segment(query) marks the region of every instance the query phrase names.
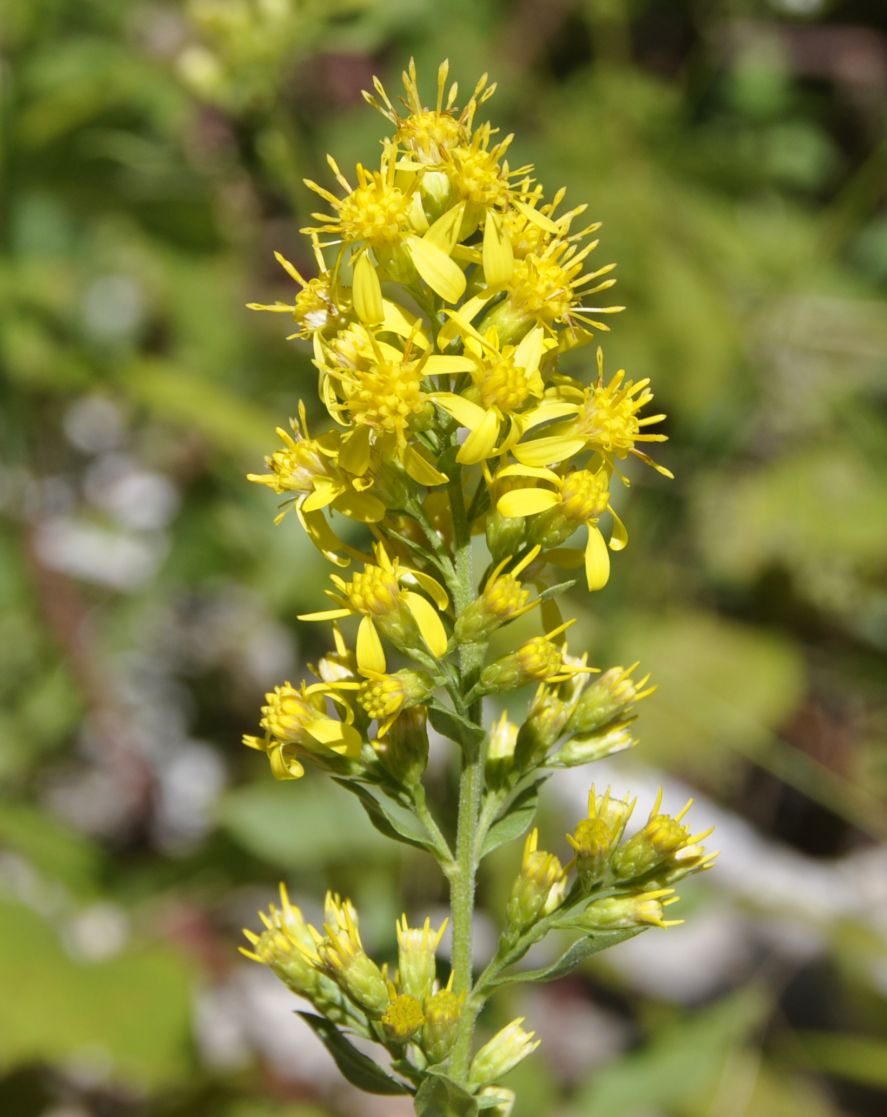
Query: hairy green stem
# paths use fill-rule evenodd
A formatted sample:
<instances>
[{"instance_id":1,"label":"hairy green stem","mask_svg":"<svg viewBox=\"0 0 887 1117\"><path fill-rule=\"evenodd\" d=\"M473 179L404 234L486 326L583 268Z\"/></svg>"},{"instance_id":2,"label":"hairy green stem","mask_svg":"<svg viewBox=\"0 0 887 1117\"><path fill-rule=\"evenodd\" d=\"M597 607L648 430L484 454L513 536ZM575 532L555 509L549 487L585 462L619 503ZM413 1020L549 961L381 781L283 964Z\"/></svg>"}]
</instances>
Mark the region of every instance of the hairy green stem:
<instances>
[{"instance_id":1,"label":"hairy green stem","mask_svg":"<svg viewBox=\"0 0 887 1117\"><path fill-rule=\"evenodd\" d=\"M478 738L467 734L463 739L456 840L456 864L451 880L451 903L453 923L453 947L452 956L454 992L465 995L466 1003L450 1059L451 1074L459 1081L465 1081L468 1075L475 1013L469 1010L469 999L472 983L472 956L474 900L477 868L476 837L484 780L483 749ZM456 616L460 615L475 597L470 526L465 509L460 470L449 484L453 514L456 569ZM461 694L466 697L475 684L484 660L484 647L476 642L459 648L460 686ZM481 701L477 700L470 704L466 712L469 721L481 728Z\"/></svg>"}]
</instances>

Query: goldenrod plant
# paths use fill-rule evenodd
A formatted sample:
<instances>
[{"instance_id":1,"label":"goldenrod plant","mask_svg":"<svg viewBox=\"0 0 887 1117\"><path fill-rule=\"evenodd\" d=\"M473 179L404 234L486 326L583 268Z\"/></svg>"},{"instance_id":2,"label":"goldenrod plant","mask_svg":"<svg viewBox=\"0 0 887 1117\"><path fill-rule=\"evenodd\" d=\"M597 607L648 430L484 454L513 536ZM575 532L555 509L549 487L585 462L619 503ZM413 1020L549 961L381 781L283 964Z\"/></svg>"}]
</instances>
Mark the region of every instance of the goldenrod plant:
<instances>
[{"instance_id":1,"label":"goldenrod plant","mask_svg":"<svg viewBox=\"0 0 887 1117\"><path fill-rule=\"evenodd\" d=\"M437 961L445 928L411 912L396 923L397 967L380 966L365 951L352 902L328 893L321 927L308 924L283 887L245 950L315 1008L302 1013L352 1084L382 1094L412 1094L418 1115L509 1114L515 1097L501 1080L538 1045L520 1017L478 1046L475 1025L488 999L504 985L557 979L594 954L652 927L667 927L676 883L713 861L680 813L662 814L660 795L642 826L629 834L635 802L590 786L587 812L559 842L566 859L542 848L533 820L541 787L554 769L579 767L634 745L630 726L649 685L632 667L599 671L569 649L558 598L578 581L592 594L602 590L628 535L608 495L629 454L670 477L644 447L663 440L648 380L607 372L598 346L588 384L560 370L560 357L592 342L621 307L605 304L614 264L592 264L597 225L584 223L585 205L566 208L563 189L547 199L530 166L510 167L507 137L476 117L496 88L483 76L461 108L444 62L431 108L421 98L413 64L404 75L405 99L397 107L378 80L366 98L393 126L377 166L346 176L330 156L331 187L308 182L324 204L306 230L318 271L310 278L279 256L296 289L293 301L253 306L293 318L293 338L311 345L329 428L310 431L303 403L255 481L272 488L333 566L328 606L300 619L332 624L332 645L307 683L284 682L267 694L259 734L243 742L266 755L276 779L328 776L357 797L378 830L433 857L450 886L452 950L448 966ZM496 950L479 974L472 971L473 916L478 866L494 849L523 838ZM457 803L427 793L428 724L445 740L460 771ZM536 609L541 632L497 659L488 650L497 630ZM519 726L492 709L495 698L535 683L526 718ZM574 940L556 959L532 970L520 965L531 948L555 933ZM366 525L364 552L339 536L343 517ZM353 1045L351 1036L373 1041L388 1053L379 1064Z\"/></svg>"}]
</instances>

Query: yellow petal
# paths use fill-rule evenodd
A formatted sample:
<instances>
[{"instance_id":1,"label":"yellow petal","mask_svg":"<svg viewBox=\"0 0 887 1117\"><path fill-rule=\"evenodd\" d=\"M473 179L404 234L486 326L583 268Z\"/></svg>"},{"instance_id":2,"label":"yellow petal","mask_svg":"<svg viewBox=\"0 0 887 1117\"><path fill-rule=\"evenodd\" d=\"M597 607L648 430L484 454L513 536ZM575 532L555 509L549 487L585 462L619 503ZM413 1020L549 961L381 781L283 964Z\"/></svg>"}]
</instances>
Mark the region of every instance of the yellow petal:
<instances>
[{"instance_id":1,"label":"yellow petal","mask_svg":"<svg viewBox=\"0 0 887 1117\"><path fill-rule=\"evenodd\" d=\"M484 276L488 285L493 288L505 287L511 280L514 270L514 259L512 242L505 229L501 215L492 210L487 210L484 231L482 256Z\"/></svg>"},{"instance_id":2,"label":"yellow petal","mask_svg":"<svg viewBox=\"0 0 887 1117\"><path fill-rule=\"evenodd\" d=\"M515 364L532 374L538 370L539 364L546 347L544 331L538 326L528 332L518 345L514 355Z\"/></svg>"},{"instance_id":3,"label":"yellow petal","mask_svg":"<svg viewBox=\"0 0 887 1117\"><path fill-rule=\"evenodd\" d=\"M603 588L608 582L610 570L610 563L609 552L603 536L597 527L589 524L588 531L588 539L585 551L585 565L588 588L592 591Z\"/></svg>"},{"instance_id":4,"label":"yellow petal","mask_svg":"<svg viewBox=\"0 0 887 1117\"><path fill-rule=\"evenodd\" d=\"M339 464L350 473L361 476L366 472L369 466L370 452L370 431L368 426L356 426L346 437L339 455Z\"/></svg>"},{"instance_id":5,"label":"yellow petal","mask_svg":"<svg viewBox=\"0 0 887 1117\"><path fill-rule=\"evenodd\" d=\"M457 462L464 464L476 464L487 459L494 451L500 428L500 420L494 411L490 410L484 413L483 419L479 426L472 430L460 447L456 457Z\"/></svg>"},{"instance_id":6,"label":"yellow petal","mask_svg":"<svg viewBox=\"0 0 887 1117\"><path fill-rule=\"evenodd\" d=\"M344 492L334 501L333 508L338 512L362 523L376 523L382 520L386 513L386 508L383 502L369 493L363 492Z\"/></svg>"},{"instance_id":7,"label":"yellow petal","mask_svg":"<svg viewBox=\"0 0 887 1117\"><path fill-rule=\"evenodd\" d=\"M285 751L282 745L269 751L268 756L273 776L279 780L288 780L301 778L304 773L304 766L293 756Z\"/></svg>"},{"instance_id":8,"label":"yellow petal","mask_svg":"<svg viewBox=\"0 0 887 1117\"><path fill-rule=\"evenodd\" d=\"M529 220L540 227L547 232L555 234L560 233L560 227L553 221L533 207L525 203L516 200L514 204L519 211Z\"/></svg>"},{"instance_id":9,"label":"yellow petal","mask_svg":"<svg viewBox=\"0 0 887 1117\"><path fill-rule=\"evenodd\" d=\"M418 594L406 590L403 595L406 603L416 622L425 643L434 656L439 658L445 655L448 645L448 636L435 606L425 598Z\"/></svg>"},{"instance_id":10,"label":"yellow petal","mask_svg":"<svg viewBox=\"0 0 887 1117\"><path fill-rule=\"evenodd\" d=\"M377 273L367 253L362 251L354 265L352 294L355 311L362 322L368 325L380 324L384 318L384 310L381 286Z\"/></svg>"},{"instance_id":11,"label":"yellow petal","mask_svg":"<svg viewBox=\"0 0 887 1117\"><path fill-rule=\"evenodd\" d=\"M550 490L539 488L532 489L518 489L509 491L502 496L497 503L497 511L502 515L508 517L523 517L535 514L549 509L559 504L559 496Z\"/></svg>"},{"instance_id":12,"label":"yellow petal","mask_svg":"<svg viewBox=\"0 0 887 1117\"><path fill-rule=\"evenodd\" d=\"M572 438L565 436L547 436L516 445L512 451L514 455L521 463L536 467L548 465L566 460L583 449L585 445L585 440L581 438Z\"/></svg>"},{"instance_id":13,"label":"yellow petal","mask_svg":"<svg viewBox=\"0 0 887 1117\"><path fill-rule=\"evenodd\" d=\"M433 291L446 301L455 303L463 295L466 285L465 276L461 269L447 254L434 244L414 235L406 237L405 246L418 273Z\"/></svg>"},{"instance_id":14,"label":"yellow petal","mask_svg":"<svg viewBox=\"0 0 887 1117\"><path fill-rule=\"evenodd\" d=\"M470 299L459 308L459 317L467 322L471 322L484 309L492 294L487 292ZM444 324L438 334L438 346L443 349L449 343L459 337L460 329L458 324L451 316Z\"/></svg>"},{"instance_id":15,"label":"yellow petal","mask_svg":"<svg viewBox=\"0 0 887 1117\"><path fill-rule=\"evenodd\" d=\"M620 551L626 547L629 540L627 530L622 520L608 504L608 509L613 519L613 528L609 544L610 549L614 551Z\"/></svg>"},{"instance_id":16,"label":"yellow petal","mask_svg":"<svg viewBox=\"0 0 887 1117\"><path fill-rule=\"evenodd\" d=\"M384 650L378 633L370 617L364 615L358 628L356 647L357 662L359 668L382 673L386 672L386 660Z\"/></svg>"},{"instance_id":17,"label":"yellow petal","mask_svg":"<svg viewBox=\"0 0 887 1117\"><path fill-rule=\"evenodd\" d=\"M513 476L528 477L559 483L561 479L557 473L549 469L538 467L532 467L519 464L512 464L497 471L496 478Z\"/></svg>"},{"instance_id":18,"label":"yellow petal","mask_svg":"<svg viewBox=\"0 0 887 1117\"><path fill-rule=\"evenodd\" d=\"M472 430L480 426L487 413L481 406L454 393L444 392L429 393L429 397L437 403L462 426Z\"/></svg>"},{"instance_id":19,"label":"yellow petal","mask_svg":"<svg viewBox=\"0 0 887 1117\"><path fill-rule=\"evenodd\" d=\"M317 611L312 613L298 615L297 619L305 621L320 621L340 619L351 615L351 610L344 608Z\"/></svg>"},{"instance_id":20,"label":"yellow petal","mask_svg":"<svg viewBox=\"0 0 887 1117\"><path fill-rule=\"evenodd\" d=\"M315 511L323 508L330 504L343 491L344 485L331 479L321 478L315 478L314 483L315 487L313 492L306 497L302 504L303 510L307 512Z\"/></svg>"},{"instance_id":21,"label":"yellow petal","mask_svg":"<svg viewBox=\"0 0 887 1117\"><path fill-rule=\"evenodd\" d=\"M433 223L424 235L424 241L435 246L449 256L458 242L459 232L465 210L465 203L461 202L445 213Z\"/></svg>"},{"instance_id":22,"label":"yellow petal","mask_svg":"<svg viewBox=\"0 0 887 1117\"><path fill-rule=\"evenodd\" d=\"M449 603L449 598L443 586L435 579L429 575L417 570L410 569L408 573L425 591L437 605L440 610L445 610Z\"/></svg>"},{"instance_id":23,"label":"yellow petal","mask_svg":"<svg viewBox=\"0 0 887 1117\"><path fill-rule=\"evenodd\" d=\"M383 298L383 309L384 313L382 327L383 331L394 333L402 337L412 337L420 347L427 348L429 344L427 336L420 328L416 330L417 317L390 300Z\"/></svg>"},{"instance_id":24,"label":"yellow petal","mask_svg":"<svg viewBox=\"0 0 887 1117\"><path fill-rule=\"evenodd\" d=\"M332 530L321 511L306 512L304 507L298 509L299 518L306 533L317 548L328 560L341 567L349 565L350 559L340 553L344 546Z\"/></svg>"},{"instance_id":25,"label":"yellow petal","mask_svg":"<svg viewBox=\"0 0 887 1117\"><path fill-rule=\"evenodd\" d=\"M407 446L403 452L402 461L404 468L411 478L420 484L431 487L447 483L449 478L434 466L423 453L411 446Z\"/></svg>"},{"instance_id":26,"label":"yellow petal","mask_svg":"<svg viewBox=\"0 0 887 1117\"><path fill-rule=\"evenodd\" d=\"M332 718L322 717L313 721L307 729L312 738L332 751L353 757L360 754L362 742L361 734L351 726Z\"/></svg>"},{"instance_id":27,"label":"yellow petal","mask_svg":"<svg viewBox=\"0 0 887 1117\"><path fill-rule=\"evenodd\" d=\"M425 375L433 375L466 372L470 372L476 368L476 362L468 357L453 355L432 355L425 360L422 366L422 370Z\"/></svg>"}]
</instances>

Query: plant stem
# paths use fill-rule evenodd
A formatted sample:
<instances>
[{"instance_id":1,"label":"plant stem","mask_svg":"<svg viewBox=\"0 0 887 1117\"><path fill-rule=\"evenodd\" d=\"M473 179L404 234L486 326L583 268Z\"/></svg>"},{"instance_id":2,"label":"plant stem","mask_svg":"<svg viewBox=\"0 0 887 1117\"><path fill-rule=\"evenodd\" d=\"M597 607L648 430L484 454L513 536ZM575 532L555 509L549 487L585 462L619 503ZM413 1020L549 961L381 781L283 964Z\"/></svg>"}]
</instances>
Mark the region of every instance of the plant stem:
<instances>
[{"instance_id":1,"label":"plant stem","mask_svg":"<svg viewBox=\"0 0 887 1117\"><path fill-rule=\"evenodd\" d=\"M468 1007L472 981L472 941L474 901L477 868L476 835L484 780L483 749L477 736L467 734L463 740L456 838L456 864L451 880L451 904L453 923L453 949L452 956L454 992L465 995L466 1001L450 1060L450 1072L457 1081L466 1081L468 1074L475 1013ZM475 597L470 528L465 509L460 470L449 485L453 514L456 576L455 614L459 616ZM484 660L484 646L478 643L470 643L459 648L460 686L462 696L467 696L475 684ZM480 729L482 706L479 699L467 708L466 715Z\"/></svg>"}]
</instances>

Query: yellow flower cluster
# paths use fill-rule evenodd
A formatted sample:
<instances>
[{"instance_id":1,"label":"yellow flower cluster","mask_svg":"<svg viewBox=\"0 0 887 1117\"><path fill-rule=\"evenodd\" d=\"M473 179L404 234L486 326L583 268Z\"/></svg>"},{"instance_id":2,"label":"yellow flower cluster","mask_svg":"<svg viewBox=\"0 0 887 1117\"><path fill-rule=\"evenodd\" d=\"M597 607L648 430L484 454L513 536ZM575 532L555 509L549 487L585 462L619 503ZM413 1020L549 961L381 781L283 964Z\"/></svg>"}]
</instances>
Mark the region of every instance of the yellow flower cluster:
<instances>
[{"instance_id":1,"label":"yellow flower cluster","mask_svg":"<svg viewBox=\"0 0 887 1117\"><path fill-rule=\"evenodd\" d=\"M380 1091L415 1093L417 1114L441 1113L441 1083L453 1112L509 1112L509 1094L496 1081L537 1045L516 1019L471 1056L474 1020L497 981L549 929L568 930L606 946L664 920L673 882L711 862L681 821L654 810L644 828L623 842L630 804L591 792L588 815L567 838L576 856L568 864L538 847L538 830L531 829L504 917L499 949L484 974L472 979L472 909L478 863L490 849L527 831L539 788L551 768L576 766L631 746L636 704L652 689L621 666L600 673L569 651L556 598L572 586L559 571L581 569L589 592L608 583L611 553L623 550L629 537L610 500L630 456L671 477L644 448L662 440L648 379L605 373L601 347L586 378L566 372L621 306L595 305L614 283L612 264L592 265L598 225L583 223L584 204L565 209L563 189L548 197L529 166L509 166L511 138L476 117L495 89L483 76L463 105L443 63L433 104L423 102L412 62L397 106L378 80L366 99L393 126L376 165L345 174L331 156L329 185L306 182L324 204L305 229L316 274L309 277L279 254L277 258L297 288L292 300L251 306L293 317L292 339L309 344L328 425L312 432L301 402L262 472L249 477L284 498L278 521L292 508L312 542L340 570L331 574L330 606L299 619L332 623L333 647L312 669L315 681L278 686L265 697L260 735L243 738L248 746L265 752L277 779L299 778L307 759L355 795L382 833L433 854L451 886L453 964L446 984L437 980L435 954L444 928L397 926L398 966L393 978L364 951L353 905L330 895L322 930L311 927L284 894L249 950L330 1021L386 1045L400 1080L378 1070ZM426 723L453 741L461 770L454 826L437 822L424 777L429 745ZM532 684L538 687L522 724L484 722L483 699ZM541 630L504 655L489 655L492 634L540 605ZM315 1026L341 1068L368 1065L340 1033ZM363 524L365 544L344 543L341 518Z\"/></svg>"}]
</instances>

